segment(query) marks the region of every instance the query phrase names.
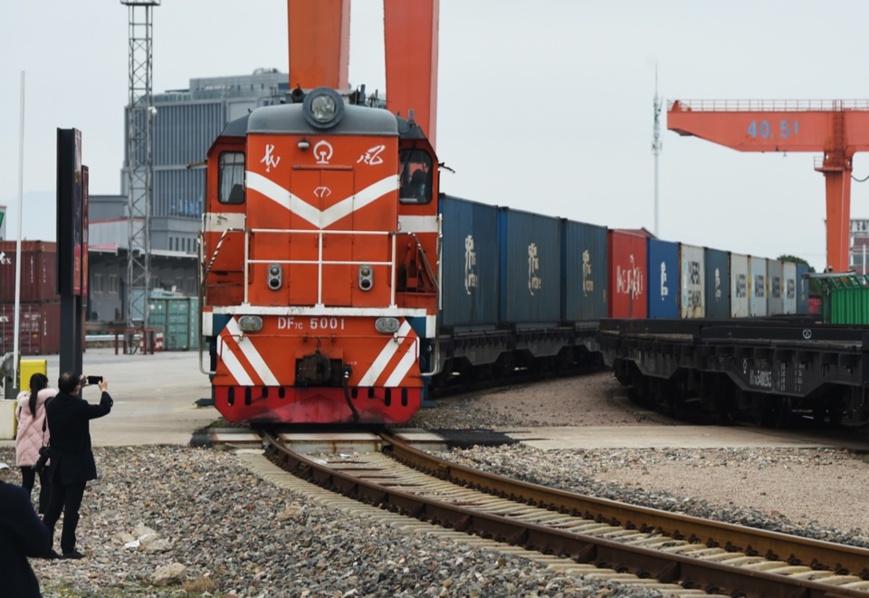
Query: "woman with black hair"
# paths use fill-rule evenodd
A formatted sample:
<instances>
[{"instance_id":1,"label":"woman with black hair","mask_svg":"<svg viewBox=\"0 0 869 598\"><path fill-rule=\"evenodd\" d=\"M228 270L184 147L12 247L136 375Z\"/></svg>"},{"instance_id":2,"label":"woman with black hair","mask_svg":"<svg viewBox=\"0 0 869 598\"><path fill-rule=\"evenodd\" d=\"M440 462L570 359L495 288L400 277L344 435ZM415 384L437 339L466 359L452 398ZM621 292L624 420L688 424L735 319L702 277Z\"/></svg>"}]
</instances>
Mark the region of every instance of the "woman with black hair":
<instances>
[{"instance_id":1,"label":"woman with black hair","mask_svg":"<svg viewBox=\"0 0 869 598\"><path fill-rule=\"evenodd\" d=\"M45 405L48 400L57 394L57 390L48 387L48 379L44 374L36 373L30 377L30 391L19 393L17 409L18 427L16 437L16 465L21 468L23 488L31 494L37 473L33 467L39 460L41 447L48 446L50 434L47 424ZM40 488L38 504L38 513L43 516L48 506L50 491L50 482L48 474L48 467L44 466L39 470Z\"/></svg>"}]
</instances>

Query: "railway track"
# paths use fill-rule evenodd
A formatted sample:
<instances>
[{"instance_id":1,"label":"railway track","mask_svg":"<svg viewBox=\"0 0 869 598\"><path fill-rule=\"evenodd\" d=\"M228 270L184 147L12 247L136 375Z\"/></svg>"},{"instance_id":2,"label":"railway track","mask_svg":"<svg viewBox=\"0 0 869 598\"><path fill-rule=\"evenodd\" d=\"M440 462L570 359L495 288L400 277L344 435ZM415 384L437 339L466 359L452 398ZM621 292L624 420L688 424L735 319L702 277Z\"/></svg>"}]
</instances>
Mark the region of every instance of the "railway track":
<instances>
[{"instance_id":1,"label":"railway track","mask_svg":"<svg viewBox=\"0 0 869 598\"><path fill-rule=\"evenodd\" d=\"M280 436L265 435L266 458L296 476L359 501L450 529L494 540L541 554L567 557L581 566L611 572L620 583L665 584L667 595L713 594L757 596L869 596L869 550L716 522L564 492L473 470L441 459L414 448L395 437L382 435L381 451L321 454L316 458L291 450Z\"/></svg>"}]
</instances>

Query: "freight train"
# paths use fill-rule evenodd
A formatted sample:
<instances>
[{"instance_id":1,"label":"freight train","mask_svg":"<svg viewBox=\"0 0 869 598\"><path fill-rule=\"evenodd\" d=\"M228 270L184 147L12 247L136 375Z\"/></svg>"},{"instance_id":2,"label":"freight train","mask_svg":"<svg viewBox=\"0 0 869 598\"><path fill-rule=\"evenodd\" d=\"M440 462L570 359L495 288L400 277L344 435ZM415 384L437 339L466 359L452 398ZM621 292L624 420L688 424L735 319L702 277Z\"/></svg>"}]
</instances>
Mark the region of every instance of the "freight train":
<instances>
[{"instance_id":1,"label":"freight train","mask_svg":"<svg viewBox=\"0 0 869 598\"><path fill-rule=\"evenodd\" d=\"M644 230L621 230L466 200L440 193L439 160L418 124L372 105L364 96L320 88L305 92L297 89L284 103L262 107L228 124L208 152L205 214L201 238L202 330L209 352L208 368L215 406L227 420L257 423L334 424L398 424L406 422L440 387L457 378L498 377L526 367L554 369L603 360L636 394L679 407L698 402L723 417L744 409L769 414L757 405L769 393L779 405L784 387L795 396L811 386L827 412L842 412L827 405L829 396L813 381L814 367L822 368L827 383L853 365L852 357L804 346L819 337L790 339L781 348L756 339L773 329L728 328L732 323L763 322L797 326L787 334L802 334L809 322L806 266L655 239Z\"/></svg>"}]
</instances>

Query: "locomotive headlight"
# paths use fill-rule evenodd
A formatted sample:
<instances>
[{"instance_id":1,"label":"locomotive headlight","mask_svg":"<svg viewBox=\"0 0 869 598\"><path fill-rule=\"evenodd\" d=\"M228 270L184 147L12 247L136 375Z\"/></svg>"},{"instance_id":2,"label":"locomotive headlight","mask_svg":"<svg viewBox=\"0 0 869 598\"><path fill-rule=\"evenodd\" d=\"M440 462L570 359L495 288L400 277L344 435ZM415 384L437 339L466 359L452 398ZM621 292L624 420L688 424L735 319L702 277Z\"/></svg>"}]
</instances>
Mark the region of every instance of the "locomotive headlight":
<instances>
[{"instance_id":1,"label":"locomotive headlight","mask_svg":"<svg viewBox=\"0 0 869 598\"><path fill-rule=\"evenodd\" d=\"M239 317L238 324L239 330L246 332L259 332L263 326L263 321L260 316L247 315Z\"/></svg>"},{"instance_id":2,"label":"locomotive headlight","mask_svg":"<svg viewBox=\"0 0 869 598\"><path fill-rule=\"evenodd\" d=\"M314 118L320 122L327 122L334 118L337 108L336 102L331 96L325 95L321 95L316 97L312 100L311 111Z\"/></svg>"},{"instance_id":3,"label":"locomotive headlight","mask_svg":"<svg viewBox=\"0 0 869 598\"><path fill-rule=\"evenodd\" d=\"M375 320L375 328L378 333L387 334L394 334L399 330L400 324L398 318L386 317L380 317Z\"/></svg>"},{"instance_id":4,"label":"locomotive headlight","mask_svg":"<svg viewBox=\"0 0 869 598\"><path fill-rule=\"evenodd\" d=\"M363 291L370 291L373 287L373 269L368 265L361 265L358 271L358 286Z\"/></svg>"},{"instance_id":5,"label":"locomotive headlight","mask_svg":"<svg viewBox=\"0 0 869 598\"><path fill-rule=\"evenodd\" d=\"M344 107L344 103L340 95L332 89L326 88L317 88L306 95L303 102L303 111L306 119L310 125L319 128L328 128L337 125L340 121L343 115Z\"/></svg>"},{"instance_id":6,"label":"locomotive headlight","mask_svg":"<svg viewBox=\"0 0 869 598\"><path fill-rule=\"evenodd\" d=\"M278 264L270 264L267 273L267 282L269 289L275 291L281 288L282 284L282 267Z\"/></svg>"}]
</instances>

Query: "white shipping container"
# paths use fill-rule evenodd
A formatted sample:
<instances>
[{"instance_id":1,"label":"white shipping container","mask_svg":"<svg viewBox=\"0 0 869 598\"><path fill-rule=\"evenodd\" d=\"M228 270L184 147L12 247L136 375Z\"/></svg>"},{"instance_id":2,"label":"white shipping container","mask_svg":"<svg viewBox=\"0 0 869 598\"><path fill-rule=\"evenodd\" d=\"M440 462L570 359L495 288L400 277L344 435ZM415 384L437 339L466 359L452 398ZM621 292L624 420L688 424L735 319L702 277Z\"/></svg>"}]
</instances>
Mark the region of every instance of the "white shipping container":
<instances>
[{"instance_id":1,"label":"white shipping container","mask_svg":"<svg viewBox=\"0 0 869 598\"><path fill-rule=\"evenodd\" d=\"M760 317L768 315L768 299L767 258L749 256L749 263L750 272L749 281L749 315L752 317Z\"/></svg>"},{"instance_id":2,"label":"white shipping container","mask_svg":"<svg viewBox=\"0 0 869 598\"><path fill-rule=\"evenodd\" d=\"M747 255L732 253L730 255L730 267L731 317L738 318L748 317L749 313L749 259Z\"/></svg>"},{"instance_id":3,"label":"white shipping container","mask_svg":"<svg viewBox=\"0 0 869 598\"><path fill-rule=\"evenodd\" d=\"M779 260L769 259L767 262L768 310L768 315L779 315L785 313L783 300L784 296L783 263Z\"/></svg>"},{"instance_id":4,"label":"white shipping container","mask_svg":"<svg viewBox=\"0 0 869 598\"><path fill-rule=\"evenodd\" d=\"M705 318L705 269L704 248L690 245L680 244L681 297L680 308L680 318Z\"/></svg>"}]
</instances>

